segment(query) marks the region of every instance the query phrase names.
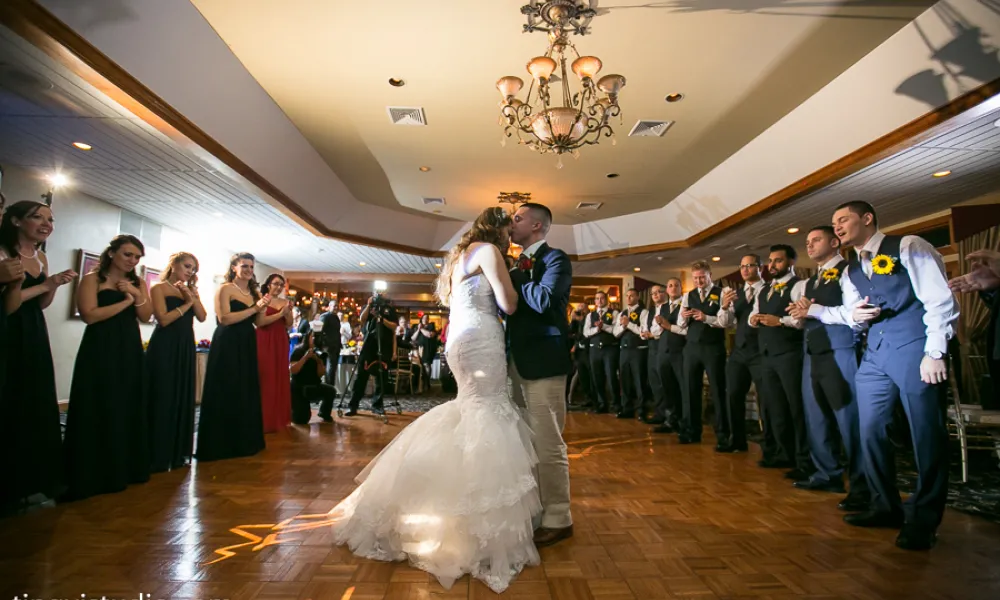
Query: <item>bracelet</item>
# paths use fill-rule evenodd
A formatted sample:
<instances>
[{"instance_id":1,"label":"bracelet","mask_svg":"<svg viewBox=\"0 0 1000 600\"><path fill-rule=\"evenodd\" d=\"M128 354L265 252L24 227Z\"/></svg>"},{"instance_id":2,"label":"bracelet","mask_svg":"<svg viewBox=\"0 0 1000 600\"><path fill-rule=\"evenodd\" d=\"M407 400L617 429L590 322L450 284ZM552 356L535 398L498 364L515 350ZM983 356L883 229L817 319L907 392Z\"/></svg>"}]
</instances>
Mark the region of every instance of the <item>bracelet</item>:
<instances>
[{"instance_id":1,"label":"bracelet","mask_svg":"<svg viewBox=\"0 0 1000 600\"><path fill-rule=\"evenodd\" d=\"M182 311L180 307L177 307L175 310L178 312L181 317L183 317L185 313Z\"/></svg>"},{"instance_id":2,"label":"bracelet","mask_svg":"<svg viewBox=\"0 0 1000 600\"><path fill-rule=\"evenodd\" d=\"M139 304L134 304L135 307L139 307L144 305L148 302L148 298L141 303Z\"/></svg>"}]
</instances>

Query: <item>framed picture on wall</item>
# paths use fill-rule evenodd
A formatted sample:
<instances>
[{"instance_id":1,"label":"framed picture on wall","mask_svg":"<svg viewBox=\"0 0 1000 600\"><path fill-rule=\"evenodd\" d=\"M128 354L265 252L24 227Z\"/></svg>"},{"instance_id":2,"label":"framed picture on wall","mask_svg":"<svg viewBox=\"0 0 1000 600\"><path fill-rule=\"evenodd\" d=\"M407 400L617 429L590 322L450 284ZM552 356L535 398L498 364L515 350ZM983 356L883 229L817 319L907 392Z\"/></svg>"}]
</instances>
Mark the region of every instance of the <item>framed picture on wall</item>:
<instances>
[{"instance_id":1,"label":"framed picture on wall","mask_svg":"<svg viewBox=\"0 0 1000 600\"><path fill-rule=\"evenodd\" d=\"M84 276L97 268L99 264L100 253L93 252L83 249L78 250L77 270L78 276L74 286L71 304L72 308L72 317L79 318L80 314L76 299L76 291L81 281Z\"/></svg>"},{"instance_id":2,"label":"framed picture on wall","mask_svg":"<svg viewBox=\"0 0 1000 600\"><path fill-rule=\"evenodd\" d=\"M161 270L154 269L147 266L143 266L141 276L145 282L148 290L155 284L158 282L161 274Z\"/></svg>"}]
</instances>

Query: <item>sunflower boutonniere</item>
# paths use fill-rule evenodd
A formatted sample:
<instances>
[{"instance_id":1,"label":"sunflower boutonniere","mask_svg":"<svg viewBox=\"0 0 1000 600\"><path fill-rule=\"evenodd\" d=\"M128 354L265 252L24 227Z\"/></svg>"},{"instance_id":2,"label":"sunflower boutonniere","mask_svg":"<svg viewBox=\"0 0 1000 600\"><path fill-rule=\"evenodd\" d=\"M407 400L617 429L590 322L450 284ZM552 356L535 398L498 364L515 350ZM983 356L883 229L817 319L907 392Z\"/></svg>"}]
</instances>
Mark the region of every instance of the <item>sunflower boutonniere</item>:
<instances>
[{"instance_id":1,"label":"sunflower boutonniere","mask_svg":"<svg viewBox=\"0 0 1000 600\"><path fill-rule=\"evenodd\" d=\"M840 276L840 271L836 268L830 268L825 270L821 274L821 278L824 284L827 284L838 280Z\"/></svg>"},{"instance_id":2,"label":"sunflower boutonniere","mask_svg":"<svg viewBox=\"0 0 1000 600\"><path fill-rule=\"evenodd\" d=\"M883 254L878 254L872 260L872 270L874 274L883 275L890 275L895 273L898 268L898 261L889 255Z\"/></svg>"},{"instance_id":3,"label":"sunflower boutonniere","mask_svg":"<svg viewBox=\"0 0 1000 600\"><path fill-rule=\"evenodd\" d=\"M719 304L719 299L720 301L719 295L715 294L711 294L708 296L709 304L711 305L715 305Z\"/></svg>"},{"instance_id":4,"label":"sunflower boutonniere","mask_svg":"<svg viewBox=\"0 0 1000 600\"><path fill-rule=\"evenodd\" d=\"M772 285L768 294L768 301L774 293L778 293L779 297L783 296L787 287L787 283L777 282Z\"/></svg>"},{"instance_id":5,"label":"sunflower boutonniere","mask_svg":"<svg viewBox=\"0 0 1000 600\"><path fill-rule=\"evenodd\" d=\"M629 313L629 319L634 322L636 322L637 321L639 317L638 313L637 313L633 311Z\"/></svg>"}]
</instances>

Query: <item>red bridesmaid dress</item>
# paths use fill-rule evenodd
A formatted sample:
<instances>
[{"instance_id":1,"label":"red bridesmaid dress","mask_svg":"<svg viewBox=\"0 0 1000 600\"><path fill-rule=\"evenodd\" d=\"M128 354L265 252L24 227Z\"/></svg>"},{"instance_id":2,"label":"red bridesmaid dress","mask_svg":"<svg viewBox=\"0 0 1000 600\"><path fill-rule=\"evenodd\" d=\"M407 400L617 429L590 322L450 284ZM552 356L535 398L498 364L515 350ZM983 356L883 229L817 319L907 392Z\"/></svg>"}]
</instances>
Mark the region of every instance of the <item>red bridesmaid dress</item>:
<instances>
[{"instance_id":1,"label":"red bridesmaid dress","mask_svg":"<svg viewBox=\"0 0 1000 600\"><path fill-rule=\"evenodd\" d=\"M285 429L291 421L291 407L289 361L289 338L284 319L279 319L264 327L256 329L258 362L264 432L271 433ZM273 315L281 311L268 306L265 315Z\"/></svg>"}]
</instances>

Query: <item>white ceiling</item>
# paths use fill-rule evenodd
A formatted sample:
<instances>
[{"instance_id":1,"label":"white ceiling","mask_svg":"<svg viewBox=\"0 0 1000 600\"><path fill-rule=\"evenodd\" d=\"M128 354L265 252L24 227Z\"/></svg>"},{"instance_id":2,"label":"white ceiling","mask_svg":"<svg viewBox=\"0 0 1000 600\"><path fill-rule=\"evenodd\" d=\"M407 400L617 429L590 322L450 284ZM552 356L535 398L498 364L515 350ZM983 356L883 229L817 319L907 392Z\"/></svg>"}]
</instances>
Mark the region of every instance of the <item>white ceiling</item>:
<instances>
[{"instance_id":1,"label":"white ceiling","mask_svg":"<svg viewBox=\"0 0 1000 600\"><path fill-rule=\"evenodd\" d=\"M263 262L284 269L370 273L434 273L436 260L317 237L278 209L248 185L220 171L144 123L96 89L56 65L6 29L0 28L0 164L24 167L44 173L65 172L76 189L180 231L208 237L231 250L250 250ZM92 145L92 151L80 151L70 145L77 140Z\"/></svg>"},{"instance_id":2,"label":"white ceiling","mask_svg":"<svg viewBox=\"0 0 1000 600\"><path fill-rule=\"evenodd\" d=\"M552 208L560 225L573 224L662 207L933 4L933 0L868 1L848 0L671 0L660 2L602 1L590 35L572 38L581 53L600 56L606 73L623 73L629 82L621 94L624 121L616 126L617 146L608 141L583 149L578 162L568 157L562 170L555 170L555 157L541 157L512 143L502 148L495 80L510 73L527 79L524 64L546 50L545 34L521 34L524 18L518 10L525 0L456 3L452 0L358 2L350 0L284 0L279 11L271 0L191 0L228 47L359 200L380 206L430 212L422 197L445 197L442 215L470 221L502 191L528 191ZM424 107L427 127L392 126L385 110L388 106ZM639 118L677 121L664 138L627 138L628 131ZM583 213L574 208L581 201L605 202L600 211ZM685 100L669 105L663 98L671 92L684 92ZM389 77L403 78L406 87L390 87Z\"/></svg>"}]
</instances>

